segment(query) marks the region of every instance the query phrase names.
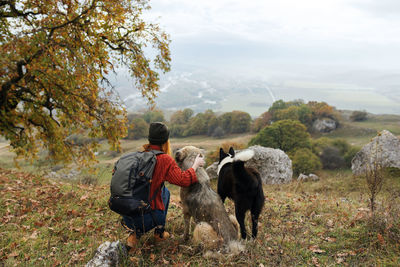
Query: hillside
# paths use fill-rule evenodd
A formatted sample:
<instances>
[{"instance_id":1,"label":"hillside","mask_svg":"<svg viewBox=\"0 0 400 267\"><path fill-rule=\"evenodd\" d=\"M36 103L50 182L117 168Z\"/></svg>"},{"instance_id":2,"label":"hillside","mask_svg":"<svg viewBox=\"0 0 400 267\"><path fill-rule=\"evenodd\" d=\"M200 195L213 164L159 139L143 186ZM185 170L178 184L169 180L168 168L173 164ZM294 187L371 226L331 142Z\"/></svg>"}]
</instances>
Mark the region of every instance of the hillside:
<instances>
[{"instance_id":1,"label":"hillside","mask_svg":"<svg viewBox=\"0 0 400 267\"><path fill-rule=\"evenodd\" d=\"M325 136L331 138L342 138L346 140L353 145L361 147L367 143L380 131L384 130L388 130L395 135L400 137L400 115L380 114L374 114L368 113L366 121L357 122L349 121L349 117L353 111L346 110L340 112L342 117L341 126L336 130L330 133L324 135ZM319 137L323 135L321 135L317 135L314 137Z\"/></svg>"},{"instance_id":2,"label":"hillside","mask_svg":"<svg viewBox=\"0 0 400 267\"><path fill-rule=\"evenodd\" d=\"M367 110L376 114L400 114L400 108L398 104L400 97L397 87L392 86L389 81L383 88L378 84L388 81L388 77L383 78L375 73L348 73L349 77L356 77L360 82L354 83L346 79L347 75L341 74L336 77L331 77L327 80L309 77L302 77L292 76L287 73L273 72L263 75L256 76L249 74L232 74L220 69L200 68L186 66L182 68L177 68L161 78L161 89L156 101L157 108L165 110L173 110L190 108L197 112L203 112L208 109L223 112L228 112L234 110L244 110L254 117L258 116L268 109L275 100L290 101L296 99L302 99L306 101L323 101L340 109ZM147 108L146 102L123 75L119 75L116 81L116 87L127 108L132 111ZM398 74L392 82L396 85L398 78ZM345 78L341 84L336 81Z\"/></svg>"},{"instance_id":3,"label":"hillside","mask_svg":"<svg viewBox=\"0 0 400 267\"><path fill-rule=\"evenodd\" d=\"M175 265L179 266L220 265L252 265L277 266L312 265L316 266L339 265L364 265L368 266L383 265L394 266L400 264L400 236L398 230L400 226L400 181L397 173L388 173L382 191L378 196L376 216L371 216L368 205L369 195L365 180L354 176L347 170L335 171L319 171L320 181L302 183L295 181L286 185L264 185L266 203L259 222L259 238L244 242L247 251L236 256L223 256L217 259L204 257L202 248L182 240L183 223L178 186L167 185L171 191L171 204L167 219L167 229L173 236L163 244L155 244L152 235L145 235L138 250L125 259L123 266L143 265L148 266ZM104 241L126 240L127 234L119 223L119 216L109 210L107 206L112 164L121 155L110 151L104 143L99 151L96 175L85 170L73 172L74 166L49 166L45 160L40 159L32 163L25 161L20 162L21 170L15 170L12 157L5 142L0 143L0 193L1 239L0 262L6 266L34 265L49 266L83 265L92 257L97 247ZM355 145L364 145L380 130L388 129L400 136L400 115L369 115L367 120L362 122L350 122L347 118L348 112L342 112L343 120L341 128L332 133L321 135L332 138L343 138ZM228 136L220 140L202 136L170 140L174 148L190 145L201 147L209 151L217 149L222 143L229 142L247 144L253 134ZM138 150L146 139L132 141L122 140L123 152ZM75 173L75 176L61 175L56 178L50 175L52 171L67 174ZM234 213L233 202L227 201L227 211ZM211 185L216 189L216 184L214 180Z\"/></svg>"}]
</instances>

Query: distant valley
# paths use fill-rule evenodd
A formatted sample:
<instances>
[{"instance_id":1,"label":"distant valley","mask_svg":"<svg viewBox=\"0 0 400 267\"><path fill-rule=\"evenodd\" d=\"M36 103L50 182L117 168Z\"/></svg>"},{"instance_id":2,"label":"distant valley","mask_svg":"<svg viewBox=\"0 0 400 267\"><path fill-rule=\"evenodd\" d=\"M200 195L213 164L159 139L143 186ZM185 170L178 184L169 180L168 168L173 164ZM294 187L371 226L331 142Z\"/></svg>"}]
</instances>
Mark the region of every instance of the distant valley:
<instances>
[{"instance_id":1,"label":"distant valley","mask_svg":"<svg viewBox=\"0 0 400 267\"><path fill-rule=\"evenodd\" d=\"M155 102L158 109L173 111L186 108L190 108L196 112L202 112L209 108L215 111L225 112L235 110L247 111L251 116L256 117L267 110L274 101L281 99L288 101L298 99L306 101L324 101L339 109L362 110L377 114L400 114L400 91L397 86L400 82L400 75L395 75L383 77L378 73L358 72L339 75L337 74L330 77L314 77L298 76L286 77L282 75L276 75L264 78L260 77L249 78L244 75L234 75L222 72L203 69L189 69L182 70L174 70L160 78L160 92ZM116 84L116 88L129 111L135 111L149 108L146 101L142 98L140 93L134 89L126 75L119 75Z\"/></svg>"}]
</instances>

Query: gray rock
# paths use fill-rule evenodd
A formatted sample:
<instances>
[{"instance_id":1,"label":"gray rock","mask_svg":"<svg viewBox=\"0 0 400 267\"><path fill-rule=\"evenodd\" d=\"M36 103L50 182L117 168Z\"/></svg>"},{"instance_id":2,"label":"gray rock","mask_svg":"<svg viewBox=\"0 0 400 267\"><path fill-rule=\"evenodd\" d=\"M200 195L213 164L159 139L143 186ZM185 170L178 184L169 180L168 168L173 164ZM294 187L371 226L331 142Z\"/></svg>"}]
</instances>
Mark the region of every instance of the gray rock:
<instances>
[{"instance_id":1,"label":"gray rock","mask_svg":"<svg viewBox=\"0 0 400 267\"><path fill-rule=\"evenodd\" d=\"M214 163L207 167L206 170L207 173L210 178L210 179L214 179L218 178L217 176L218 162L214 162Z\"/></svg>"},{"instance_id":2,"label":"gray rock","mask_svg":"<svg viewBox=\"0 0 400 267\"><path fill-rule=\"evenodd\" d=\"M302 174L301 173L297 179L299 181L305 182L310 181L314 181L312 182L319 181L319 177L316 175L311 173L311 174L308 175Z\"/></svg>"},{"instance_id":3,"label":"gray rock","mask_svg":"<svg viewBox=\"0 0 400 267\"><path fill-rule=\"evenodd\" d=\"M320 180L319 176L318 176L315 174L311 174L313 173L309 174L308 177L312 180L310 181L315 181L313 182L318 181Z\"/></svg>"},{"instance_id":4,"label":"gray rock","mask_svg":"<svg viewBox=\"0 0 400 267\"><path fill-rule=\"evenodd\" d=\"M262 179L263 183L268 184L278 184L289 183L292 179L292 162L288 156L282 150L264 147L258 145L247 148L254 151L255 153L254 157L245 163L245 167L251 167L259 171ZM207 173L211 179L216 179L217 177L218 162L215 162L206 169ZM236 153L240 152L239 149Z\"/></svg>"},{"instance_id":5,"label":"gray rock","mask_svg":"<svg viewBox=\"0 0 400 267\"><path fill-rule=\"evenodd\" d=\"M352 160L352 167L351 167L353 174L358 175L364 174L368 167L371 167L375 161L380 162L382 167L391 167L400 168L400 140L395 136L387 130L383 130L359 151Z\"/></svg>"},{"instance_id":6,"label":"gray rock","mask_svg":"<svg viewBox=\"0 0 400 267\"><path fill-rule=\"evenodd\" d=\"M292 162L288 156L282 150L264 147L258 145L247 148L254 151L255 153L254 157L244 164L248 167L254 168L259 171L262 179L263 183L268 184L282 184L291 182L293 173L292 168Z\"/></svg>"},{"instance_id":7,"label":"gray rock","mask_svg":"<svg viewBox=\"0 0 400 267\"><path fill-rule=\"evenodd\" d=\"M312 127L314 131L321 132L323 133L330 132L336 129L337 127L337 123L335 120L328 118L324 118L322 119L318 119L313 123Z\"/></svg>"},{"instance_id":8,"label":"gray rock","mask_svg":"<svg viewBox=\"0 0 400 267\"><path fill-rule=\"evenodd\" d=\"M120 241L112 242L106 241L106 242L100 245L96 251L94 256L86 265L86 267L100 267L119 266L120 262L121 256L126 255L127 255L127 251L125 247Z\"/></svg>"},{"instance_id":9,"label":"gray rock","mask_svg":"<svg viewBox=\"0 0 400 267\"><path fill-rule=\"evenodd\" d=\"M300 181L304 182L308 181L309 178L308 175L302 174L302 173L298 176L297 180Z\"/></svg>"}]
</instances>

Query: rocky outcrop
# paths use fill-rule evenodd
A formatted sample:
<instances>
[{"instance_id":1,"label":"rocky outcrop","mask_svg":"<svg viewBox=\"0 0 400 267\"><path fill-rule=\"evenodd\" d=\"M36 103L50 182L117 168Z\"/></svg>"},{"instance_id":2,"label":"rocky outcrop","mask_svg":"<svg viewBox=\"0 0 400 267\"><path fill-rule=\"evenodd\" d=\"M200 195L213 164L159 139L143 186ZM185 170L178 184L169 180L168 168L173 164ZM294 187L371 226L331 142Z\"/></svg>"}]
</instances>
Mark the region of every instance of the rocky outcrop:
<instances>
[{"instance_id":1,"label":"rocky outcrop","mask_svg":"<svg viewBox=\"0 0 400 267\"><path fill-rule=\"evenodd\" d=\"M322 119L318 119L315 121L314 122L312 126L313 131L324 133L330 132L336 129L337 127L337 123L335 120L328 118L324 118Z\"/></svg>"},{"instance_id":2,"label":"rocky outcrop","mask_svg":"<svg viewBox=\"0 0 400 267\"><path fill-rule=\"evenodd\" d=\"M391 167L400 168L400 140L395 136L387 130L384 130L375 137L358 152L352 160L352 167L351 167L353 174L358 175L364 174L368 167L372 166L375 161L380 162L381 166L386 167Z\"/></svg>"},{"instance_id":3,"label":"rocky outcrop","mask_svg":"<svg viewBox=\"0 0 400 267\"><path fill-rule=\"evenodd\" d=\"M263 183L268 184L278 184L289 183L292 179L293 172L292 169L292 162L286 153L279 149L276 149L259 146L254 146L247 148L255 151L255 156L244 164L249 167L252 167L259 171L262 179Z\"/></svg>"},{"instance_id":4,"label":"rocky outcrop","mask_svg":"<svg viewBox=\"0 0 400 267\"><path fill-rule=\"evenodd\" d=\"M86 267L104 267L119 266L119 265L121 261L121 256L126 255L127 255L127 251L125 247L120 241L112 242L106 241L106 242L100 245L96 251L94 256L86 265Z\"/></svg>"}]
</instances>

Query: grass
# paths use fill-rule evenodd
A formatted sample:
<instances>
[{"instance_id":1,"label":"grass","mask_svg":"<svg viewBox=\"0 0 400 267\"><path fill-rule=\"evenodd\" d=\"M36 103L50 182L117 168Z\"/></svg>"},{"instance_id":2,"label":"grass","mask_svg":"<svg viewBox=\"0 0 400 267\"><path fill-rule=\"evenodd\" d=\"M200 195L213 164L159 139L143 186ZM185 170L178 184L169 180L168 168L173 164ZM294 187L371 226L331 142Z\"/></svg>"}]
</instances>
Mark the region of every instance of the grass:
<instances>
[{"instance_id":1,"label":"grass","mask_svg":"<svg viewBox=\"0 0 400 267\"><path fill-rule=\"evenodd\" d=\"M353 177L349 170L319 172L320 181L303 183L294 182L284 185L264 185L264 191L266 196L264 209L260 218L258 239L243 242L247 251L235 256L224 255L217 259L203 257L204 249L182 239L183 219L179 196L179 187L170 185L171 199L166 228L173 236L162 244L155 244L152 234L147 234L141 239L140 247L123 261L122 266L163 266L167 265L188 266L261 266L369 266L400 266L400 175L397 170L386 174L387 178L377 200L378 206L374 217L369 211L368 193L365 180L359 177ZM125 241L127 234L119 223L119 216L108 209L107 204L112 165L122 154L109 151L106 144L102 144L98 155L99 162L93 166L96 173L86 169L80 170L79 176L71 180L49 179L44 176L52 169L46 162L39 160L33 163L20 161L21 171L14 168L13 154L9 152L5 143L0 143L0 265L11 266L54 266L83 265L91 259L97 247L105 241ZM399 116L376 115L363 122L351 123L344 120L342 128L325 136L332 138L344 138L355 145L363 146L380 130L387 129L396 135L400 134ZM211 139L205 136L171 140L173 148L191 144L212 151L226 141L247 144L253 135L237 135L222 139ZM122 140L123 153L140 149L146 139L136 140ZM225 204L229 213L234 213L234 206L230 200ZM64 172L75 166L61 166ZM212 181L212 186L216 190L216 181ZM248 228L251 223L247 217Z\"/></svg>"},{"instance_id":2,"label":"grass","mask_svg":"<svg viewBox=\"0 0 400 267\"><path fill-rule=\"evenodd\" d=\"M372 138L376 136L379 131L385 130L389 130L393 135L400 136L400 115L379 115L369 114L365 121L357 122L353 122L344 116L342 120L338 129L329 133L321 134L313 134L313 137L317 138L323 136L331 138L340 138L345 139L351 144L355 146L361 147L369 142Z\"/></svg>"},{"instance_id":3,"label":"grass","mask_svg":"<svg viewBox=\"0 0 400 267\"><path fill-rule=\"evenodd\" d=\"M179 190L178 186L168 185L172 193L166 228L173 236L162 244L155 244L151 234L145 235L141 240L141 246L126 258L123 265L127 266L142 265L172 265L207 266L222 265L306 266L310 265L333 266L338 265L395 266L400 264L400 244L396 230L400 225L399 214L394 213L400 209L400 176L388 176L378 200L380 207L377 217L385 216L386 220L373 221L368 208L368 197L364 179L353 177L349 171L320 172L321 181L315 182L299 183L295 181L285 185L264 185L266 201L260 220L258 239L244 241L246 251L236 256L225 255L218 259L204 258L202 248L182 240L183 226L182 210L179 201ZM39 174L35 175L27 173L0 169L0 192L1 196L0 209L1 218L0 259L7 266L35 265L48 266L82 265L89 261L98 246L105 241L125 240L127 233L119 224L119 216L108 209L107 200L109 193L109 185L84 185L77 183L69 183L48 179ZM227 210L232 213L234 209L232 202L227 201ZM212 185L215 189L217 181L213 180ZM248 217L246 224L250 225Z\"/></svg>"}]
</instances>

